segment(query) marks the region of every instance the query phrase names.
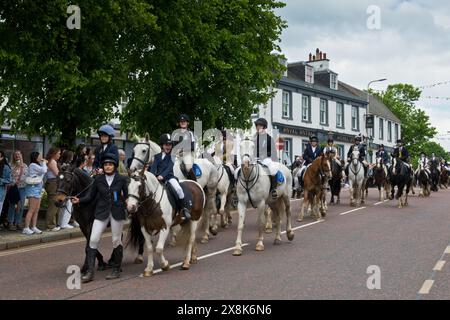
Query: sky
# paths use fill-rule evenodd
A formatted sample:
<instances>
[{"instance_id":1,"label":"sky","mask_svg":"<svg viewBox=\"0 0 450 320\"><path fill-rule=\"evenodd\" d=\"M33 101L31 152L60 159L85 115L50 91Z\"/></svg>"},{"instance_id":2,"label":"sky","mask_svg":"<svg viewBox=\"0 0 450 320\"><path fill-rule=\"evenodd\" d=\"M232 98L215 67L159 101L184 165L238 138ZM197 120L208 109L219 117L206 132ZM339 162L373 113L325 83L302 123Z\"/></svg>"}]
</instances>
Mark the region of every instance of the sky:
<instances>
[{"instance_id":1,"label":"sky","mask_svg":"<svg viewBox=\"0 0 450 320\"><path fill-rule=\"evenodd\" d=\"M450 1L444 0L318 0L312 1L302 0L282 0L287 6L276 11L289 25L282 33L280 46L289 62L308 60L309 53L315 53L316 47L326 53L330 63L330 69L338 73L340 80L362 89L366 89L369 81L386 77L388 81L371 84L371 89L384 90L389 84L408 83L418 87L447 82L449 83L423 89L422 96L417 105L426 111L430 118L432 124L440 134L450 133L450 100L426 98L431 97L450 98ZM450 150L450 134L439 142Z\"/></svg>"}]
</instances>

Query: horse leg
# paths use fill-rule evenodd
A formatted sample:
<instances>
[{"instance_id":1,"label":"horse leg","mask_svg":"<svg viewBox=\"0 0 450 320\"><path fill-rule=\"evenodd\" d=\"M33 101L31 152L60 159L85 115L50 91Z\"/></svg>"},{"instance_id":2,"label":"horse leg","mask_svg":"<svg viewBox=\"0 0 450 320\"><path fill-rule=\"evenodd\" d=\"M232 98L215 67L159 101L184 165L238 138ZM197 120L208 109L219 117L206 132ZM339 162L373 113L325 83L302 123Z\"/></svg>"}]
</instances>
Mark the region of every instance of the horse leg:
<instances>
[{"instance_id":1,"label":"horse leg","mask_svg":"<svg viewBox=\"0 0 450 320\"><path fill-rule=\"evenodd\" d=\"M272 219L273 213L273 212L267 205L267 207L264 214L265 214L266 223L265 226L265 233L269 234L272 233L273 226L272 225L273 217Z\"/></svg>"},{"instance_id":2,"label":"horse leg","mask_svg":"<svg viewBox=\"0 0 450 320\"><path fill-rule=\"evenodd\" d=\"M263 222L264 216L264 214L266 206L264 201L261 201L257 207L258 225L258 231L259 235L258 236L258 241L255 247L256 251L264 251L264 246L263 242L264 238L264 232L265 226Z\"/></svg>"},{"instance_id":3,"label":"horse leg","mask_svg":"<svg viewBox=\"0 0 450 320\"><path fill-rule=\"evenodd\" d=\"M246 203L239 201L238 206L239 220L238 222L236 243L235 244L235 248L233 252L233 256L238 256L242 255L242 235L246 214Z\"/></svg>"},{"instance_id":4,"label":"horse leg","mask_svg":"<svg viewBox=\"0 0 450 320\"><path fill-rule=\"evenodd\" d=\"M163 253L164 249L164 245L171 229L165 229L161 230L160 233L155 251L159 256L161 269L164 271L168 271L170 269L170 265L168 261L165 258Z\"/></svg>"},{"instance_id":5,"label":"horse leg","mask_svg":"<svg viewBox=\"0 0 450 320\"><path fill-rule=\"evenodd\" d=\"M182 270L189 270L192 257L193 245L195 241L195 232L197 227L198 221L190 221L188 226L185 227L189 228L189 237L186 244L185 251L185 258L183 263L181 267Z\"/></svg>"},{"instance_id":6,"label":"horse leg","mask_svg":"<svg viewBox=\"0 0 450 320\"><path fill-rule=\"evenodd\" d=\"M210 236L209 237L210 231L212 234L212 230L211 230L210 229L210 225L211 215L216 211L215 208L215 194L212 198L210 193L209 191L206 199L206 203L204 213L205 222L204 220L205 228L203 231L203 236L201 240L201 243L206 244L204 243L208 243Z\"/></svg>"},{"instance_id":7,"label":"horse leg","mask_svg":"<svg viewBox=\"0 0 450 320\"><path fill-rule=\"evenodd\" d=\"M143 238L144 239L140 239L139 242L138 255L135 259L134 262L135 264L139 264L143 263L143 255L144 251L145 239Z\"/></svg>"},{"instance_id":8,"label":"horse leg","mask_svg":"<svg viewBox=\"0 0 450 320\"><path fill-rule=\"evenodd\" d=\"M314 215L316 221L317 221L321 220L321 216L320 207L321 196L320 194L316 194L312 201L312 211Z\"/></svg>"},{"instance_id":9,"label":"horse leg","mask_svg":"<svg viewBox=\"0 0 450 320\"><path fill-rule=\"evenodd\" d=\"M291 206L290 202L289 197L285 196L283 197L286 215L286 235L289 241L292 241L294 238L294 233L292 229L291 214ZM279 216L279 225L281 225L281 216Z\"/></svg>"},{"instance_id":10,"label":"horse leg","mask_svg":"<svg viewBox=\"0 0 450 320\"><path fill-rule=\"evenodd\" d=\"M354 191L353 184L350 180L349 178L349 185L350 201L350 206L355 206Z\"/></svg>"},{"instance_id":11,"label":"horse leg","mask_svg":"<svg viewBox=\"0 0 450 320\"><path fill-rule=\"evenodd\" d=\"M305 207L308 208L308 195L309 193L306 189L304 192L303 200L300 212L297 220L298 222L302 222L304 218L304 215Z\"/></svg>"},{"instance_id":12,"label":"horse leg","mask_svg":"<svg viewBox=\"0 0 450 320\"><path fill-rule=\"evenodd\" d=\"M396 197L398 200L398 208L403 208L402 196L403 194L403 187L405 186L400 186L399 185L398 190Z\"/></svg>"},{"instance_id":13,"label":"horse leg","mask_svg":"<svg viewBox=\"0 0 450 320\"><path fill-rule=\"evenodd\" d=\"M147 265L144 271L143 276L145 277L149 277L153 275L153 269L154 265L153 260L153 245L151 241L151 237L146 231L144 227L141 227L141 230L145 239L145 243L147 248Z\"/></svg>"},{"instance_id":14,"label":"horse leg","mask_svg":"<svg viewBox=\"0 0 450 320\"><path fill-rule=\"evenodd\" d=\"M276 220L275 233L274 245L279 245L282 243L281 238L281 223L280 214L281 214L279 205L280 207L279 201L281 201L281 199L275 204L275 208L276 209L272 210L272 217L275 222Z\"/></svg>"},{"instance_id":15,"label":"horse leg","mask_svg":"<svg viewBox=\"0 0 450 320\"><path fill-rule=\"evenodd\" d=\"M220 219L221 223L220 224L222 228L226 228L227 224L227 213L225 212L226 208L227 200L227 193L221 193L220 196L220 207L219 211Z\"/></svg>"}]
</instances>

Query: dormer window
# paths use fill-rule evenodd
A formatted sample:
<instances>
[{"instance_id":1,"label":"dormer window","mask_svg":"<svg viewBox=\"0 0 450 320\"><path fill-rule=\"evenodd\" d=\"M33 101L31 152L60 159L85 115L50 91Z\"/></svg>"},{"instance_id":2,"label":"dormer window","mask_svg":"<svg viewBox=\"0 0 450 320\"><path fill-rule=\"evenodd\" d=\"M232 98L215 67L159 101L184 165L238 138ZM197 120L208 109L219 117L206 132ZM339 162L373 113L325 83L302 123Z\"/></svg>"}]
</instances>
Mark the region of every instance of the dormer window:
<instances>
[{"instance_id":1,"label":"dormer window","mask_svg":"<svg viewBox=\"0 0 450 320\"><path fill-rule=\"evenodd\" d=\"M314 83L313 71L313 67L308 65L306 65L305 68L305 81L308 83Z\"/></svg>"},{"instance_id":2,"label":"dormer window","mask_svg":"<svg viewBox=\"0 0 450 320\"><path fill-rule=\"evenodd\" d=\"M330 88L334 90L337 90L338 89L338 85L337 74L331 73L330 73Z\"/></svg>"}]
</instances>

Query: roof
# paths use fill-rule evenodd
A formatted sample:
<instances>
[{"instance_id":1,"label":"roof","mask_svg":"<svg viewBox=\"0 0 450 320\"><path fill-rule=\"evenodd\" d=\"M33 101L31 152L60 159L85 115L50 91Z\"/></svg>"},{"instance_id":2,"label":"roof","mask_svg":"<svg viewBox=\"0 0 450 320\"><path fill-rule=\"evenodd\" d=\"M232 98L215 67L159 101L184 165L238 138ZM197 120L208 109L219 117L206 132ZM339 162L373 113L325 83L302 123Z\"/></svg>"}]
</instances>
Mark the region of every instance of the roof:
<instances>
[{"instance_id":1,"label":"roof","mask_svg":"<svg viewBox=\"0 0 450 320\"><path fill-rule=\"evenodd\" d=\"M370 113L389 120L399 123L401 123L400 119L376 96L370 94L370 100L369 111ZM340 89L364 99L367 101L367 92L362 91L350 85L340 81L338 85Z\"/></svg>"}]
</instances>

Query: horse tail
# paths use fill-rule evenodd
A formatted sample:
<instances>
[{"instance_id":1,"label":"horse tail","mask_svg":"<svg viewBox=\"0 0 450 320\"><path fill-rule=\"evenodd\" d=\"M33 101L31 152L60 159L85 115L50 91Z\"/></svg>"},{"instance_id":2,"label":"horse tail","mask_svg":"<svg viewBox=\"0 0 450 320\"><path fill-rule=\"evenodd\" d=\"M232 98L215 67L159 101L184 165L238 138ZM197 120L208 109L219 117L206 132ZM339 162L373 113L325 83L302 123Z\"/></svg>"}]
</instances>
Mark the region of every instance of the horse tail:
<instances>
[{"instance_id":1,"label":"horse tail","mask_svg":"<svg viewBox=\"0 0 450 320\"><path fill-rule=\"evenodd\" d=\"M146 240L145 239L142 233L140 224L139 220L136 215L132 215L130 226L129 224L128 240L125 247L126 247L130 244L133 249L138 249L140 244L144 242Z\"/></svg>"}]
</instances>

